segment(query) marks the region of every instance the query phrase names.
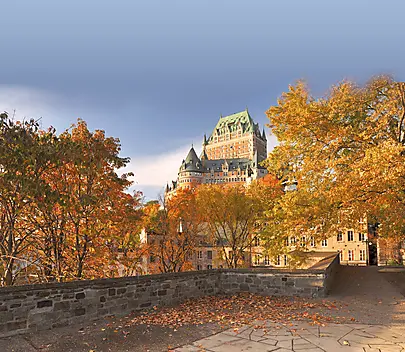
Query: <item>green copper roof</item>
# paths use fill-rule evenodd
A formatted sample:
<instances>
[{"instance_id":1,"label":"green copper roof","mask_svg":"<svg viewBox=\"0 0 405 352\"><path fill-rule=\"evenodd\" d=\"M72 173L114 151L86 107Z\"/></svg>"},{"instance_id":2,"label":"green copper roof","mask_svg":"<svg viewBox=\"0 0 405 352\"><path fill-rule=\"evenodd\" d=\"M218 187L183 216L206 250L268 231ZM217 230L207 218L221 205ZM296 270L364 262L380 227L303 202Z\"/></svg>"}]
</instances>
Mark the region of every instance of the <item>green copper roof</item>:
<instances>
[{"instance_id":1,"label":"green copper roof","mask_svg":"<svg viewBox=\"0 0 405 352\"><path fill-rule=\"evenodd\" d=\"M221 116L210 137L209 140L211 140L213 135L216 130L218 130L219 134L223 133L227 128L231 132L237 129L240 122L243 132L254 132L258 128L258 124L255 124L249 114L248 110L244 110L244 111L223 117Z\"/></svg>"}]
</instances>

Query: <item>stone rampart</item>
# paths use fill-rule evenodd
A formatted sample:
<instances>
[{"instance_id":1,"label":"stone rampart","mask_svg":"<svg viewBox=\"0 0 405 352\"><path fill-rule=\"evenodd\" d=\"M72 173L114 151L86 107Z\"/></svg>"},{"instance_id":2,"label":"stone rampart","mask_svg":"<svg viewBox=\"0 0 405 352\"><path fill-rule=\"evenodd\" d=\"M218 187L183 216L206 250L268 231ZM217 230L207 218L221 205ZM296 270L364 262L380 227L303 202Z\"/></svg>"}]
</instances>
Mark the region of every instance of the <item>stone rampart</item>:
<instances>
[{"instance_id":1,"label":"stone rampart","mask_svg":"<svg viewBox=\"0 0 405 352\"><path fill-rule=\"evenodd\" d=\"M0 288L0 336L6 336L33 331L47 329L90 321L111 315L123 315L133 311L142 311L156 306L175 305L186 299L208 295L231 294L242 292L250 292L265 295L293 295L311 297L324 296L327 292L330 279L329 274L335 270L336 261L330 260L329 265L322 269L310 270L237 269L224 269L140 276L135 277L41 284Z\"/></svg>"}]
</instances>

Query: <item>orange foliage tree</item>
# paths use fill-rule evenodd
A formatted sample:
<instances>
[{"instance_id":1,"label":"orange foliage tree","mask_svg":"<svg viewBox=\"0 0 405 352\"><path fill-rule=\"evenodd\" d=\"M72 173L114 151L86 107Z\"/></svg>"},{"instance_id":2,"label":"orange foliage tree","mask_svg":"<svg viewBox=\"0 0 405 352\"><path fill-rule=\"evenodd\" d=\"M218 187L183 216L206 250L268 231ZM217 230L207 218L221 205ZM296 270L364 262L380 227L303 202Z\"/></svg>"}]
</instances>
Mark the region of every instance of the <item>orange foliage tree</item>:
<instances>
[{"instance_id":1,"label":"orange foliage tree","mask_svg":"<svg viewBox=\"0 0 405 352\"><path fill-rule=\"evenodd\" d=\"M194 190L180 190L177 194L158 203L151 203L146 211L147 217L147 222L146 229L151 238L150 249L150 268L152 272L178 272L192 269L191 262L192 256L195 248L198 244L200 239L204 237L203 232L204 228L196 200L196 195Z\"/></svg>"},{"instance_id":2,"label":"orange foliage tree","mask_svg":"<svg viewBox=\"0 0 405 352\"><path fill-rule=\"evenodd\" d=\"M1 117L1 153L2 157L0 174L1 192L0 244L2 268L1 272L3 285L13 285L21 272L26 274L25 281L61 281L75 279L134 274L145 250L139 241L139 235L141 221L140 194L131 195L126 192L132 183L129 179L130 174L118 176L116 171L126 165L129 159L119 157L120 147L118 139L106 137L103 131L90 132L85 122L81 120L69 130L57 137L53 129L41 131L35 122L15 123L5 113Z\"/></svg>"}]
</instances>

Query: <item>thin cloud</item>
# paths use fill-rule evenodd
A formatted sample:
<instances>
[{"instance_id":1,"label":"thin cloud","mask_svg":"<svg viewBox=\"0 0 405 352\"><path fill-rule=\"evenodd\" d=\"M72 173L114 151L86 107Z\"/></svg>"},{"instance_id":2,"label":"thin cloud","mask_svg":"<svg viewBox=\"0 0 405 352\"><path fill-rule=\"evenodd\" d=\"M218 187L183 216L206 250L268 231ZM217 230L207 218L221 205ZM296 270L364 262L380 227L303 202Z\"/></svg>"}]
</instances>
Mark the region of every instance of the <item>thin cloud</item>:
<instances>
[{"instance_id":1,"label":"thin cloud","mask_svg":"<svg viewBox=\"0 0 405 352\"><path fill-rule=\"evenodd\" d=\"M48 123L50 115L54 118L53 114L57 109L57 105L59 105L59 98L55 95L46 91L21 86L11 85L0 85L0 111L7 111L12 117L14 114L17 119L32 118L37 119L43 117Z\"/></svg>"},{"instance_id":2,"label":"thin cloud","mask_svg":"<svg viewBox=\"0 0 405 352\"><path fill-rule=\"evenodd\" d=\"M174 150L161 154L135 157L131 158L130 164L125 168L124 172L134 172L135 189L138 186L147 186L162 187L166 185L166 183L176 179L181 162L186 156L191 146L192 145L185 145Z\"/></svg>"}]
</instances>

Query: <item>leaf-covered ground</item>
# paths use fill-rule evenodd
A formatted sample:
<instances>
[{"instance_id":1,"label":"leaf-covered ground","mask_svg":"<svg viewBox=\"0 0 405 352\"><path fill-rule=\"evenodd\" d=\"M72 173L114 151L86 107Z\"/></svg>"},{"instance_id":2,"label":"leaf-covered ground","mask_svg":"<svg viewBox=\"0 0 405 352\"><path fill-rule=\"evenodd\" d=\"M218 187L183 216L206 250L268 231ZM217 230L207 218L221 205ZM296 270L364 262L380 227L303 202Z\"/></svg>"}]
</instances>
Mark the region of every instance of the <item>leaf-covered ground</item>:
<instances>
[{"instance_id":1,"label":"leaf-covered ground","mask_svg":"<svg viewBox=\"0 0 405 352\"><path fill-rule=\"evenodd\" d=\"M307 321L317 324L323 324L329 322L339 323L346 321L347 318L339 317L338 312L340 308L335 302L327 301L315 301L310 299L300 298L261 296L247 293L230 296L213 296L200 298L186 301L181 305L174 307L159 308L155 307L153 311L145 312L139 315L132 316L127 321L125 325L128 327L136 324L155 325L169 327L175 329L184 325L200 325L208 323L217 323L222 326L239 326L245 324L251 324L255 321L260 321L269 320L277 322L287 323L290 321Z\"/></svg>"}]
</instances>

